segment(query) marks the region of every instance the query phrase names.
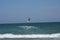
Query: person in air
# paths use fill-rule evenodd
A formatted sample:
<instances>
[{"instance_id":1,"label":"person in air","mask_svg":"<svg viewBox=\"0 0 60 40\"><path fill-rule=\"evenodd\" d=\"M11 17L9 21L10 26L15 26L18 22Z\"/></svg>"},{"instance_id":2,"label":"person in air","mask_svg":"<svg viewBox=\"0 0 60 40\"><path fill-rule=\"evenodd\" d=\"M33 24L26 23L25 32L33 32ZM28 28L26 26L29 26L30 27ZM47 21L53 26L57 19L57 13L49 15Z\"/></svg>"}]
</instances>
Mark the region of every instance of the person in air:
<instances>
[{"instance_id":1,"label":"person in air","mask_svg":"<svg viewBox=\"0 0 60 40\"><path fill-rule=\"evenodd\" d=\"M28 20L29 22L31 18L28 18Z\"/></svg>"}]
</instances>

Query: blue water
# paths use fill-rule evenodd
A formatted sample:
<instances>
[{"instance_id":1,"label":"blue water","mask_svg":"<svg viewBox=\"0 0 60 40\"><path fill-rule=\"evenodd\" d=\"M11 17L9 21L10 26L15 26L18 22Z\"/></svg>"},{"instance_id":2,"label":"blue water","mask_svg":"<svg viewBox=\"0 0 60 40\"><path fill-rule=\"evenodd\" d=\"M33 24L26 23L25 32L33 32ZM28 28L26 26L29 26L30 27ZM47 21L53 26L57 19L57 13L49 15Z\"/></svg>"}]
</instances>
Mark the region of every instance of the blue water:
<instances>
[{"instance_id":1,"label":"blue water","mask_svg":"<svg viewBox=\"0 0 60 40\"><path fill-rule=\"evenodd\" d=\"M56 33L60 33L60 22L51 22L49 23L19 23L7 24L0 24L0 34L10 33L17 34L49 34Z\"/></svg>"},{"instance_id":2,"label":"blue water","mask_svg":"<svg viewBox=\"0 0 60 40\"><path fill-rule=\"evenodd\" d=\"M46 22L46 23L10 23L10 24L0 24L0 40L25 40L26 39L26 40L60 40L60 22ZM34 36L31 35L34 34L36 36L36 38ZM38 38L37 34L40 35L39 38ZM29 35L29 36L27 36L27 38L25 38L26 37L26 35ZM7 38L7 39L4 39ZM29 38L31 38L29 39ZM47 38L45 39L45 38ZM25 36L24 35L25 35ZM22 36L23 36L23 37ZM22 37L22 38L21 37ZM2 38L2 39L1 38ZM11 39L10 38L11 38ZM23 38L24 38L24 39ZM37 39L36 39L37 38ZM53 39L52 39L53 38Z\"/></svg>"}]
</instances>

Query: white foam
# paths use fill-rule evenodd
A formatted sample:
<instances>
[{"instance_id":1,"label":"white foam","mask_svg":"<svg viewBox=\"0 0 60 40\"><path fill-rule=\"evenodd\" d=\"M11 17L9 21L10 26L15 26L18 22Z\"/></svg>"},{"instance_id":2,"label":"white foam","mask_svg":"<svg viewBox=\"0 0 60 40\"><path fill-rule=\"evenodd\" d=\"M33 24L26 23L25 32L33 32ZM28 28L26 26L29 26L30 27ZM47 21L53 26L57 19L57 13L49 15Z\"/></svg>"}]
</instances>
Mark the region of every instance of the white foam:
<instances>
[{"instance_id":1,"label":"white foam","mask_svg":"<svg viewBox=\"0 0 60 40\"><path fill-rule=\"evenodd\" d=\"M37 28L33 26L17 26L27 30L30 29L35 28L33 29Z\"/></svg>"},{"instance_id":2,"label":"white foam","mask_svg":"<svg viewBox=\"0 0 60 40\"><path fill-rule=\"evenodd\" d=\"M0 34L0 38L60 38L60 33L56 33L58 34L32 34L22 35L18 34L20 35L14 34Z\"/></svg>"}]
</instances>

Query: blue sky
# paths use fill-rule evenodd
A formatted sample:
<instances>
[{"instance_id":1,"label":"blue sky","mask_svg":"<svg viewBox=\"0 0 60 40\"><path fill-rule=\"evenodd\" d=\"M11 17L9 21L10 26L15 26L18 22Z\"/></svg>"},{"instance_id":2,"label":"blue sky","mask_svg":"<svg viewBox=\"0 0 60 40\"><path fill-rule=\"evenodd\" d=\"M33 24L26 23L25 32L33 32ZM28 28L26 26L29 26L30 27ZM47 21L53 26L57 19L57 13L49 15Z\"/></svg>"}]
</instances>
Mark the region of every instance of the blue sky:
<instances>
[{"instance_id":1,"label":"blue sky","mask_svg":"<svg viewBox=\"0 0 60 40\"><path fill-rule=\"evenodd\" d=\"M26 22L27 18L30 17L31 17L31 22L60 22L60 0L0 0L0 23L17 23Z\"/></svg>"}]
</instances>

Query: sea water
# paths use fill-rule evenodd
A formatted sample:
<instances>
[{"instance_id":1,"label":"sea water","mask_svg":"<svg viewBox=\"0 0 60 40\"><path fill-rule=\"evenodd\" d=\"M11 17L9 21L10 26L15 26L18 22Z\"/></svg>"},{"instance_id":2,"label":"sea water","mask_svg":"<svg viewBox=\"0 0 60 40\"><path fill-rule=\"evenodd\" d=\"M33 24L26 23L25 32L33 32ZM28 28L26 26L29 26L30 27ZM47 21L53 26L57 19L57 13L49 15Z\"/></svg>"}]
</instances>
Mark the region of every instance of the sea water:
<instances>
[{"instance_id":1,"label":"sea water","mask_svg":"<svg viewBox=\"0 0 60 40\"><path fill-rule=\"evenodd\" d=\"M60 40L60 22L48 22L46 23L18 23L4 24L0 24L0 40Z\"/></svg>"}]
</instances>

